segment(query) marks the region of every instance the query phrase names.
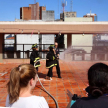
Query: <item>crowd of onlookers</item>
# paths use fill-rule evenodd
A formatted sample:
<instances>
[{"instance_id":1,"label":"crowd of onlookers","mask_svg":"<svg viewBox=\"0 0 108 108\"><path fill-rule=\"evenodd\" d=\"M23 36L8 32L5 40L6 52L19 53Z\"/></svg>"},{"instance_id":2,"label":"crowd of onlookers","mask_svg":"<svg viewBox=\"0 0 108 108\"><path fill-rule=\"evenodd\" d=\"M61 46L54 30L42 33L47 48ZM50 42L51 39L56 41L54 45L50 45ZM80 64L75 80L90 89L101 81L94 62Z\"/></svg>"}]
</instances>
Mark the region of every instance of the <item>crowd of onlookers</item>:
<instances>
[{"instance_id":1,"label":"crowd of onlookers","mask_svg":"<svg viewBox=\"0 0 108 108\"><path fill-rule=\"evenodd\" d=\"M22 64L24 65L20 65L17 67L13 68L10 74L10 79L7 85L8 93L6 101L6 107L23 108L49 108L49 107L44 97L32 95L31 91L35 86L38 80L37 75L37 71L33 65L27 64ZM68 97L69 95L70 100L69 105L68 103L67 108L108 108L108 71L108 67L106 64L100 63L96 63L89 68L88 73L88 80L89 86L85 89L88 94L88 96L87 97L83 97L79 96L76 94L72 94L68 89L67 93Z\"/></svg>"}]
</instances>

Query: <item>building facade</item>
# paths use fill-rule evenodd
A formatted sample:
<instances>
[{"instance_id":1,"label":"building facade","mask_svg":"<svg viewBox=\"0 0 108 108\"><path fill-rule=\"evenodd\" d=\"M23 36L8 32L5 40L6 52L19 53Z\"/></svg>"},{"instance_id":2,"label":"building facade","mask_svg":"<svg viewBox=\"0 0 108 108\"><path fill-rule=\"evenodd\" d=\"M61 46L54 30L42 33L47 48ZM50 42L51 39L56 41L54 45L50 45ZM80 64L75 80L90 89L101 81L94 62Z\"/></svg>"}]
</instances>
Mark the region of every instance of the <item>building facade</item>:
<instances>
[{"instance_id":1,"label":"building facade","mask_svg":"<svg viewBox=\"0 0 108 108\"><path fill-rule=\"evenodd\" d=\"M92 21L97 21L97 15L93 13L89 13L83 16L84 17L92 17Z\"/></svg>"},{"instance_id":2,"label":"building facade","mask_svg":"<svg viewBox=\"0 0 108 108\"><path fill-rule=\"evenodd\" d=\"M36 20L49 21L54 21L55 20L54 11L46 11L46 7L44 6L39 6L39 5L38 1L36 4L29 4L29 7L21 7L20 10L20 19L25 20Z\"/></svg>"},{"instance_id":3,"label":"building facade","mask_svg":"<svg viewBox=\"0 0 108 108\"><path fill-rule=\"evenodd\" d=\"M78 16L77 15L77 13L75 12L62 12L64 13L60 13L60 19L64 21L65 18L70 18Z\"/></svg>"}]
</instances>

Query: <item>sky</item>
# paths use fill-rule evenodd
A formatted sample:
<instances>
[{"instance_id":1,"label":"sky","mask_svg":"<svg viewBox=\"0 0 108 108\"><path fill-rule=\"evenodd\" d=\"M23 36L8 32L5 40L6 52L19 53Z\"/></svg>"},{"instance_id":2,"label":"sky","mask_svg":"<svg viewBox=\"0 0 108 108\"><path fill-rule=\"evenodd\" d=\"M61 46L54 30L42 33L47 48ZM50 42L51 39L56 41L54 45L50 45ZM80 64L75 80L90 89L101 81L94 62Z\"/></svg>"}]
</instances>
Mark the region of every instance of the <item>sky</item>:
<instances>
[{"instance_id":1,"label":"sky","mask_svg":"<svg viewBox=\"0 0 108 108\"><path fill-rule=\"evenodd\" d=\"M72 7L72 11L78 12L77 13L77 17L82 17L88 13L90 13L90 11L91 9L91 12L97 14L98 20L99 21L108 21L108 0L73 0ZM28 7L30 3L31 4L34 4L34 0L0 0L0 21L13 21L16 19L14 18L19 19L20 19L20 7ZM46 10L54 10L55 14L55 19L59 19L60 17L60 13L62 13L63 7L62 9L61 2L61 1L65 1L63 0L37 0L35 1L40 3L38 4L41 6L46 6ZM71 7L70 3L71 5L71 0L64 0L67 1L67 6L65 7L65 11L71 11L71 10L70 6Z\"/></svg>"}]
</instances>

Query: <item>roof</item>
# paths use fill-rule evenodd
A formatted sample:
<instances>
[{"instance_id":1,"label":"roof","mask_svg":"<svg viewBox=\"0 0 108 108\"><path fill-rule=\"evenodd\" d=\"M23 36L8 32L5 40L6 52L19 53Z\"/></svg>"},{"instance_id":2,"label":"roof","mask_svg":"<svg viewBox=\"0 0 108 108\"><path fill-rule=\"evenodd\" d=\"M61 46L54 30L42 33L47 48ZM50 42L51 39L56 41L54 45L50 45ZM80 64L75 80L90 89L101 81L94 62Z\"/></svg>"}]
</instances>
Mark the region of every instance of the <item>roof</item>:
<instances>
[{"instance_id":1,"label":"roof","mask_svg":"<svg viewBox=\"0 0 108 108\"><path fill-rule=\"evenodd\" d=\"M5 38L8 39L14 39L14 37L8 37L10 38Z\"/></svg>"}]
</instances>

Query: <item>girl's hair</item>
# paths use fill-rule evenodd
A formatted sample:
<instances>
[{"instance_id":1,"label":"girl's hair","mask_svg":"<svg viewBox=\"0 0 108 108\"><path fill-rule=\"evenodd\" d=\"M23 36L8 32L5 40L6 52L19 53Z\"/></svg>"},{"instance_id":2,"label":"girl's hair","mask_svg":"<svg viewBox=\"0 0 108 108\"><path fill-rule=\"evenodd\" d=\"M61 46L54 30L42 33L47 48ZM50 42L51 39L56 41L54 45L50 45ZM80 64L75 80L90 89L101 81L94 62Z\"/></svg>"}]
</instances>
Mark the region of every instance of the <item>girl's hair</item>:
<instances>
[{"instance_id":1,"label":"girl's hair","mask_svg":"<svg viewBox=\"0 0 108 108\"><path fill-rule=\"evenodd\" d=\"M107 94L108 92L108 66L105 64L101 63L97 63L93 65L93 67L92 65L88 71L88 77L90 88L89 87L90 93L93 97L99 98L97 97L104 95L102 94Z\"/></svg>"},{"instance_id":2,"label":"girl's hair","mask_svg":"<svg viewBox=\"0 0 108 108\"><path fill-rule=\"evenodd\" d=\"M22 65L18 65L20 66L16 67L13 69L12 70L10 74L10 79L7 85L8 89L9 99L9 103L11 104L18 100L20 91L21 88L26 87L27 87L28 83L32 78L35 79L35 77L37 73L37 72L33 65L28 64L24 64Z\"/></svg>"}]
</instances>

